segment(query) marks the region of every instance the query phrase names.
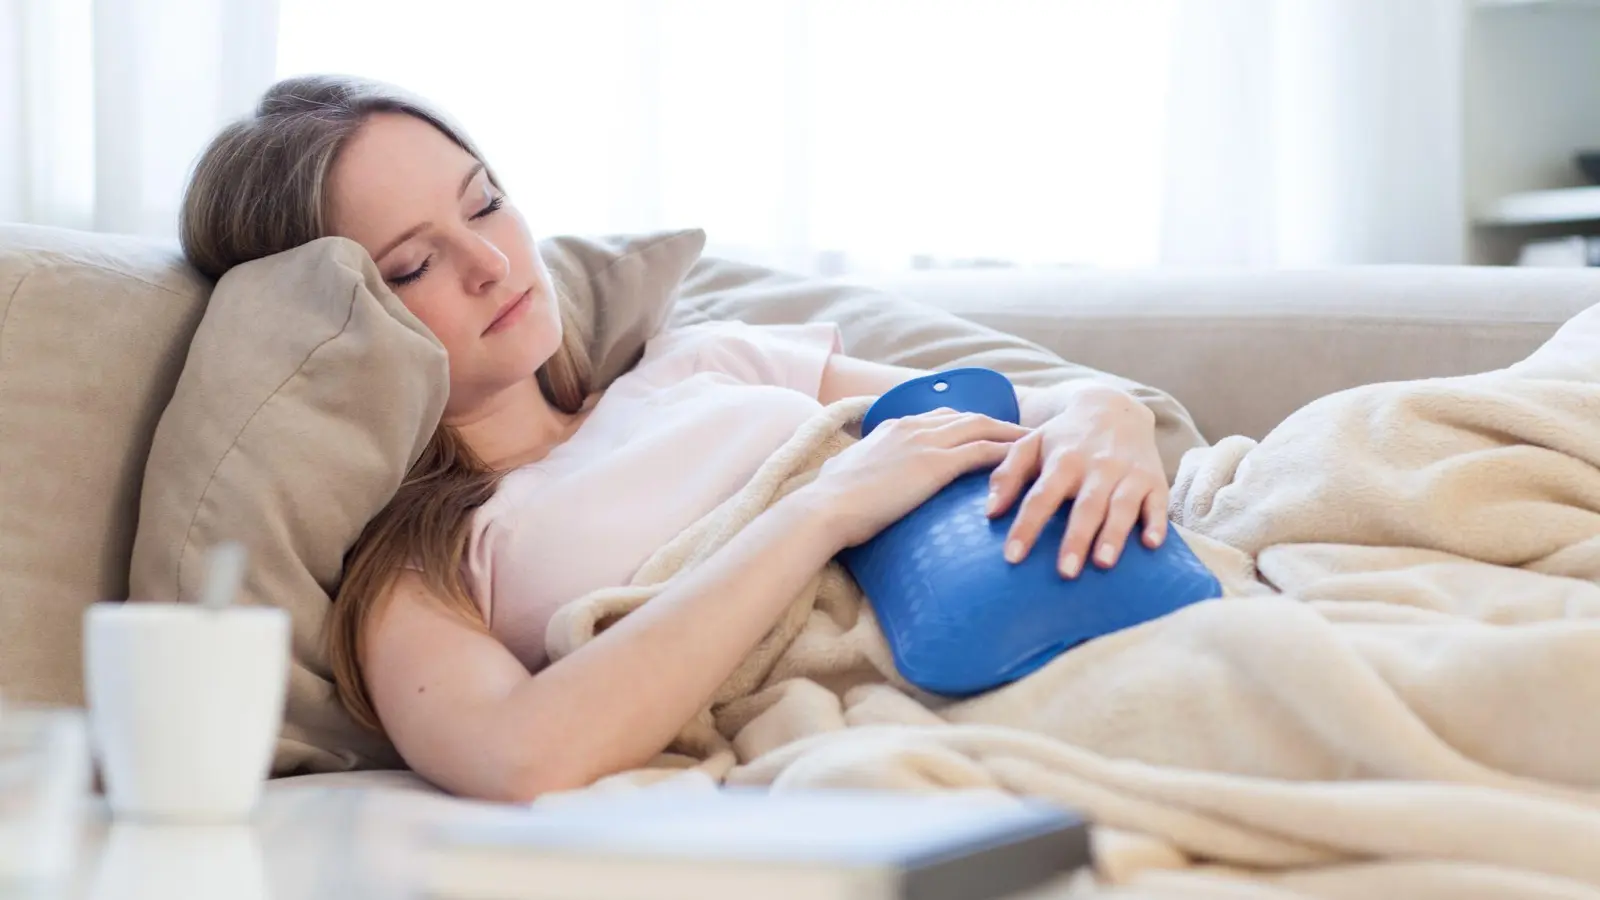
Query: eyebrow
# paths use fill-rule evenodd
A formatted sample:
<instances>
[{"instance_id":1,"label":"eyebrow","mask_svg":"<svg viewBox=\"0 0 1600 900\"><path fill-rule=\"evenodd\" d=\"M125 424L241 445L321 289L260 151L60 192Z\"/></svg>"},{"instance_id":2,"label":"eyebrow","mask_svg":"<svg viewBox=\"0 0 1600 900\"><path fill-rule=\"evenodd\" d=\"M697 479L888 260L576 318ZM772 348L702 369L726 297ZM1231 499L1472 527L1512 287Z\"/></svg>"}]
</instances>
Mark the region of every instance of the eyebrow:
<instances>
[{"instance_id":1,"label":"eyebrow","mask_svg":"<svg viewBox=\"0 0 1600 900\"><path fill-rule=\"evenodd\" d=\"M428 223L421 223L408 229L384 246L380 252L373 257L374 261L381 260L400 245L421 233L428 227ZM486 166L480 161L469 168L462 180L458 192L458 199L464 195L474 179Z\"/></svg>"}]
</instances>

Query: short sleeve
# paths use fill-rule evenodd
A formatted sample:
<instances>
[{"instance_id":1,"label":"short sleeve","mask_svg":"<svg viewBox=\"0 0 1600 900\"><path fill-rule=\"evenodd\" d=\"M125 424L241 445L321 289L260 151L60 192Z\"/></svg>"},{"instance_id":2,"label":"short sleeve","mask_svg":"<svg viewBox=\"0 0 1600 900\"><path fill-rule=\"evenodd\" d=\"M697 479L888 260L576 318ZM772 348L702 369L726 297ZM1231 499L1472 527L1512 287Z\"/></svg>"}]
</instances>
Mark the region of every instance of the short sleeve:
<instances>
[{"instance_id":1,"label":"short sleeve","mask_svg":"<svg viewBox=\"0 0 1600 900\"><path fill-rule=\"evenodd\" d=\"M733 321L717 321L665 332L655 340L647 355L666 361L672 357L685 374L704 371L718 372L743 383L787 387L816 398L820 393L822 379L830 357L843 348L838 325L830 322L771 325L754 325Z\"/></svg>"}]
</instances>

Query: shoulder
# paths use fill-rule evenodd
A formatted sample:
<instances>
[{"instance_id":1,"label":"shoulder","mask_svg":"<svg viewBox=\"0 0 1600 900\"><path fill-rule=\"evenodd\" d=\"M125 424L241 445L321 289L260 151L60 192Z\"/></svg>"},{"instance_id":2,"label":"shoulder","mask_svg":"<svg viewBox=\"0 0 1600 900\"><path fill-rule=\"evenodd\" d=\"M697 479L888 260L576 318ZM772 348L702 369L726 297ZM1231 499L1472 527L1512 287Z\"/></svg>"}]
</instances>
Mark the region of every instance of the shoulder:
<instances>
[{"instance_id":1,"label":"shoulder","mask_svg":"<svg viewBox=\"0 0 1600 900\"><path fill-rule=\"evenodd\" d=\"M682 377L703 372L714 372L745 383L794 387L815 396L822 371L829 356L840 351L841 343L838 325L828 322L761 324L722 320L691 325L663 332L648 344L640 368Z\"/></svg>"},{"instance_id":2,"label":"shoulder","mask_svg":"<svg viewBox=\"0 0 1600 900\"><path fill-rule=\"evenodd\" d=\"M698 354L723 345L751 340L751 332L758 327L737 321L715 320L667 329L657 334L646 343L641 365L663 358L687 354Z\"/></svg>"},{"instance_id":3,"label":"shoulder","mask_svg":"<svg viewBox=\"0 0 1600 900\"><path fill-rule=\"evenodd\" d=\"M655 381L673 381L716 366L719 359L752 340L750 333L754 327L741 322L720 320L697 323L665 330L648 340L633 374Z\"/></svg>"}]
</instances>

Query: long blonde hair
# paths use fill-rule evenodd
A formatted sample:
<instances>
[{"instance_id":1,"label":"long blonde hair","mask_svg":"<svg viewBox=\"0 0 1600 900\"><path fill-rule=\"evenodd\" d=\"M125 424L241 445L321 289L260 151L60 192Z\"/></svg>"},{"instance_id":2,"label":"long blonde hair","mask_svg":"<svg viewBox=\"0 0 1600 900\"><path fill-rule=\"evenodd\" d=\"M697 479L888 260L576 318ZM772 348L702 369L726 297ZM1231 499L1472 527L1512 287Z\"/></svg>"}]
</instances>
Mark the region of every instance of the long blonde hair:
<instances>
[{"instance_id":1,"label":"long blonde hair","mask_svg":"<svg viewBox=\"0 0 1600 900\"><path fill-rule=\"evenodd\" d=\"M480 162L486 162L464 132L421 100L387 84L345 76L305 76L280 81L266 92L252 115L226 127L206 149L187 188L180 219L181 242L188 260L214 280L236 265L287 250L328 235L328 175L342 147L373 113L403 113L428 122ZM403 566L416 566L430 592L469 622L485 625L463 578L462 565L472 512L492 496L501 475L484 464L455 430L441 424L390 501L365 528L346 555L343 575L325 628L325 647L340 701L357 722L380 733L383 729L362 676L364 626L390 591ZM546 399L562 412L578 413L592 388L592 363L570 302L557 284L564 330L563 344L536 375Z\"/></svg>"}]
</instances>

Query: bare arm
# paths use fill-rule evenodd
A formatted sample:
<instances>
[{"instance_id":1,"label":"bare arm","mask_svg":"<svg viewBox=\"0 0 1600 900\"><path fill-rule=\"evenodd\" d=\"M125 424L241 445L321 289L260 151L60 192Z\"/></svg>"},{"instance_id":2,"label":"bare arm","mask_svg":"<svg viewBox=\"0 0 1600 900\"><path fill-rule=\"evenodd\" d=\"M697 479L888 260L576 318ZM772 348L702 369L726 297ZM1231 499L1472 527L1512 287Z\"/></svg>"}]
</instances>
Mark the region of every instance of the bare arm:
<instances>
[{"instance_id":1,"label":"bare arm","mask_svg":"<svg viewBox=\"0 0 1600 900\"><path fill-rule=\"evenodd\" d=\"M771 507L706 562L672 581L662 593L576 652L532 675L498 640L463 623L426 594L419 578L407 573L369 629L364 674L386 730L413 770L453 793L493 800L527 800L546 792L584 786L605 775L645 763L668 744L768 630L813 575L842 547L826 510L809 494L797 491Z\"/></svg>"},{"instance_id":2,"label":"bare arm","mask_svg":"<svg viewBox=\"0 0 1600 900\"><path fill-rule=\"evenodd\" d=\"M661 593L570 655L531 675L499 641L452 616L408 573L367 626L363 675L381 720L402 755L416 771L453 793L496 800L526 800L543 793L585 786L601 777L648 762L699 711L822 566L840 549L866 540L964 473L998 464L1028 430L981 416L945 411L897 419L826 461L813 481L768 508L706 561L673 579Z\"/></svg>"}]
</instances>

